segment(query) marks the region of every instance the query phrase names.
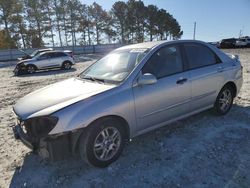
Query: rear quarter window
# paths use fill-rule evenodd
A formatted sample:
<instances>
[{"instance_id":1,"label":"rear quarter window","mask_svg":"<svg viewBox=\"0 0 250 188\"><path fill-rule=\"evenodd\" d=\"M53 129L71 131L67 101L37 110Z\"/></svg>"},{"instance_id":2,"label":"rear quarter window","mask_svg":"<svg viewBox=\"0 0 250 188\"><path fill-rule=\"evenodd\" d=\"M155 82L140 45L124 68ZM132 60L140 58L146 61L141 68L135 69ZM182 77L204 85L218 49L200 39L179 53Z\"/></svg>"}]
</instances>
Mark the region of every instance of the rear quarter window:
<instances>
[{"instance_id":1,"label":"rear quarter window","mask_svg":"<svg viewBox=\"0 0 250 188\"><path fill-rule=\"evenodd\" d=\"M59 57L64 57L69 56L67 54L60 52L58 53Z\"/></svg>"}]
</instances>

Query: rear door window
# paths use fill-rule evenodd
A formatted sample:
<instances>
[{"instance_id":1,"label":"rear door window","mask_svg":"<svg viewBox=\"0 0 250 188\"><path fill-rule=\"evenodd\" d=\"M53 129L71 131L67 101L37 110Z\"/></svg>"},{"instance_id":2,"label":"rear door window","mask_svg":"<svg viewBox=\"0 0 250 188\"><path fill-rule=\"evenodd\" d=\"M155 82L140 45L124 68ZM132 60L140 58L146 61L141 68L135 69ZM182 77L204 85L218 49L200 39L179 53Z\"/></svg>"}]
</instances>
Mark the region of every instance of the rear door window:
<instances>
[{"instance_id":1,"label":"rear door window","mask_svg":"<svg viewBox=\"0 0 250 188\"><path fill-rule=\"evenodd\" d=\"M184 47L186 55L188 61L188 65L189 69L194 69L207 66L217 64L215 63L220 63L220 60L212 50L205 46L200 44L184 44Z\"/></svg>"},{"instance_id":2,"label":"rear door window","mask_svg":"<svg viewBox=\"0 0 250 188\"><path fill-rule=\"evenodd\" d=\"M67 56L67 55L61 52L53 52L55 53L50 53L51 58L57 58Z\"/></svg>"}]
</instances>

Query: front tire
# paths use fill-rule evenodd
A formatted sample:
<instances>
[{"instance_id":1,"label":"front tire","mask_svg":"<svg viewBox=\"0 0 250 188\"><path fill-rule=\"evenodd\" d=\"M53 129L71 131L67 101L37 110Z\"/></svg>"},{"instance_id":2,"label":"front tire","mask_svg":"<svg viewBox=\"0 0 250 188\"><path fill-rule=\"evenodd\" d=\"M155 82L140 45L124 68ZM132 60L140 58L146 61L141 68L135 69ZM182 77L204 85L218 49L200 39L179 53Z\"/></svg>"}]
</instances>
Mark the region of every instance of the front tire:
<instances>
[{"instance_id":1,"label":"front tire","mask_svg":"<svg viewBox=\"0 0 250 188\"><path fill-rule=\"evenodd\" d=\"M85 134L81 135L79 143L79 151L81 158L90 164L96 167L100 167L102 168L107 166L118 159L123 149L125 141L125 131L121 123L115 119L111 118L105 118L94 123L86 130Z\"/></svg>"},{"instance_id":2,"label":"front tire","mask_svg":"<svg viewBox=\"0 0 250 188\"><path fill-rule=\"evenodd\" d=\"M222 88L217 97L216 101L214 105L214 112L218 115L224 115L228 113L232 106L234 98L234 95L232 87L228 85L227 85Z\"/></svg>"},{"instance_id":3,"label":"front tire","mask_svg":"<svg viewBox=\"0 0 250 188\"><path fill-rule=\"evenodd\" d=\"M32 74L36 72L36 67L33 65L27 65L27 66L26 70L28 74Z\"/></svg>"},{"instance_id":4,"label":"front tire","mask_svg":"<svg viewBox=\"0 0 250 188\"><path fill-rule=\"evenodd\" d=\"M15 76L19 76L20 74L20 69L16 67L15 67L14 71L13 71Z\"/></svg>"}]
</instances>

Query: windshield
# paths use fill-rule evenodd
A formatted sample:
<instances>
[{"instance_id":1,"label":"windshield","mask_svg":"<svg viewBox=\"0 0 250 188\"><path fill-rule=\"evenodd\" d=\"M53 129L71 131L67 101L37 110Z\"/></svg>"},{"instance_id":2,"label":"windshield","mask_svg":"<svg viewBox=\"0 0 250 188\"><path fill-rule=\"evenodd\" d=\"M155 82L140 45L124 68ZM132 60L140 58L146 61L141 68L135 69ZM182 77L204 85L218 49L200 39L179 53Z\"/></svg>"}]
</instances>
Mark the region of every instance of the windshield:
<instances>
[{"instance_id":1,"label":"windshield","mask_svg":"<svg viewBox=\"0 0 250 188\"><path fill-rule=\"evenodd\" d=\"M130 50L120 51L116 51L112 53L111 53L99 60L91 66L80 75L80 78L84 79L88 79L94 81L100 81L105 82L118 83L124 80L140 62L142 59L146 54L147 49L128 49Z\"/></svg>"},{"instance_id":2,"label":"windshield","mask_svg":"<svg viewBox=\"0 0 250 188\"><path fill-rule=\"evenodd\" d=\"M38 50L34 50L36 51L32 52L30 56L33 57L37 55L38 54Z\"/></svg>"}]
</instances>

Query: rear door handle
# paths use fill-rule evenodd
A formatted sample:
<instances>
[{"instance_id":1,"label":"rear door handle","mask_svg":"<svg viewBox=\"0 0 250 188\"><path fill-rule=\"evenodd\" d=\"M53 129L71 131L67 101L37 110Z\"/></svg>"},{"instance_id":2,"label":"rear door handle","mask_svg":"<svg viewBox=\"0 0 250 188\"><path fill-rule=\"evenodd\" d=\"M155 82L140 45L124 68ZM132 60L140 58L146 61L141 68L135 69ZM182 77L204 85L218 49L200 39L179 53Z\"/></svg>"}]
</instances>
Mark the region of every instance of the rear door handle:
<instances>
[{"instance_id":1,"label":"rear door handle","mask_svg":"<svg viewBox=\"0 0 250 188\"><path fill-rule=\"evenodd\" d=\"M187 78L181 78L175 82L177 83L175 84L185 84L183 83L187 82Z\"/></svg>"}]
</instances>

